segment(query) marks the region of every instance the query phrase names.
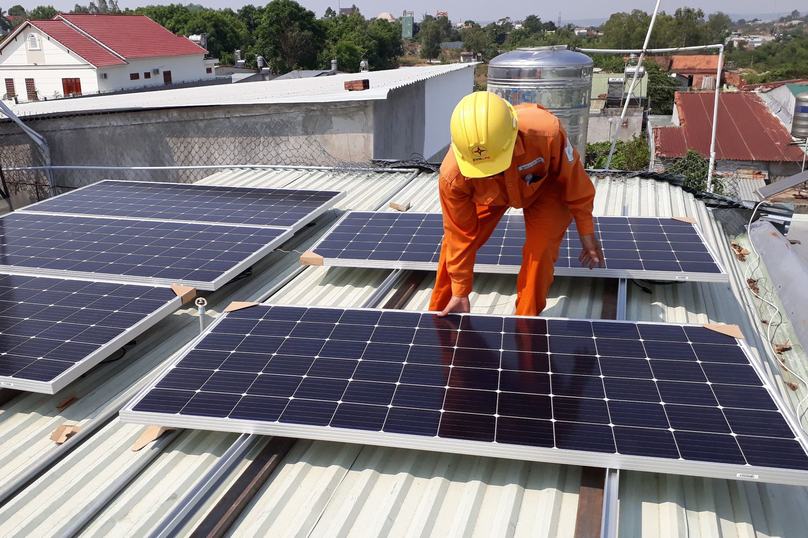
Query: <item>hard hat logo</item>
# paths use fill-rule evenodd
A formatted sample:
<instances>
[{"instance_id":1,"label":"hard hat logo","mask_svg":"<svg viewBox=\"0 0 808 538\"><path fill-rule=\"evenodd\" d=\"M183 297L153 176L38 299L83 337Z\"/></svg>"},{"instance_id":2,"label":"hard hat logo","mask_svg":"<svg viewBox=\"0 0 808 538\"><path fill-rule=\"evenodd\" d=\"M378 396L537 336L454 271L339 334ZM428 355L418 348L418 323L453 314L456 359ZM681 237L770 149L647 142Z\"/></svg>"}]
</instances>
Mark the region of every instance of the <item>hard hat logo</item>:
<instances>
[{"instance_id":1,"label":"hard hat logo","mask_svg":"<svg viewBox=\"0 0 808 538\"><path fill-rule=\"evenodd\" d=\"M485 156L488 152L487 148L483 146L476 146L472 151L473 155L474 153L478 159L480 159Z\"/></svg>"}]
</instances>

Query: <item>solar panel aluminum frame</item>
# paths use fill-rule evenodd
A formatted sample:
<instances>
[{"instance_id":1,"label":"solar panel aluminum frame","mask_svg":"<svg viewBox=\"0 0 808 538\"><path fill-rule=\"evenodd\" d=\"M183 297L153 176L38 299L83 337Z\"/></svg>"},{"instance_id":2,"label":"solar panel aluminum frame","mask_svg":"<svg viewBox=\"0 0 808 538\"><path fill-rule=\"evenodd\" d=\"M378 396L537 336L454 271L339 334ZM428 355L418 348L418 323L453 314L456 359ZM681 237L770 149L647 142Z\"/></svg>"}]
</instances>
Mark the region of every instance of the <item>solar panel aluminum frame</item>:
<instances>
[{"instance_id":1,"label":"solar panel aluminum frame","mask_svg":"<svg viewBox=\"0 0 808 538\"><path fill-rule=\"evenodd\" d=\"M175 219L134 217L96 214L91 214L95 218L106 218L122 220L129 220L155 222L174 222L184 224L218 224L239 227L265 228L289 230L296 232L309 223L330 209L347 195L347 191L325 191L337 193L328 203L323 205L301 218L292 226L272 226L225 222L213 220L183 220ZM20 209L19 211L47 215L87 216L89 214L43 211L30 211L30 208L44 204L53 198L49 198L35 203ZM115 180L107 179L70 191L75 192L106 183L118 183L125 180ZM147 182L134 181L130 183L159 184L175 186L179 183L165 182ZM270 188L266 190L312 191L312 189L303 189ZM255 190L261 188L243 187L244 190ZM190 189L195 184L187 184ZM226 187L233 189L239 189L239 187Z\"/></svg>"},{"instance_id":2,"label":"solar panel aluminum frame","mask_svg":"<svg viewBox=\"0 0 808 538\"><path fill-rule=\"evenodd\" d=\"M18 378L11 376L0 376L0 388L31 392L50 394L55 394L96 366L110 355L148 330L183 305L183 298L178 295L167 302L161 307L145 317L139 322L126 329L119 335L106 343L67 370L50 381L37 381Z\"/></svg>"},{"instance_id":3,"label":"solar panel aluminum frame","mask_svg":"<svg viewBox=\"0 0 808 538\"><path fill-rule=\"evenodd\" d=\"M790 469L681 460L565 449L534 447L466 440L462 440L383 432L364 431L326 426L309 426L276 422L272 423L239 419L183 416L184 415L134 411L133 409L163 378L176 365L209 333L226 318L225 314L218 318L186 347L180 355L123 407L119 414L123 422L170 427L281 436L306 439L439 452L537 462L606 468L634 471L804 486L808 486L808 472ZM794 434L803 450L808 454L808 436L746 342L741 339L736 339L760 379ZM579 319L578 321L622 323L618 320ZM683 327L703 327L698 324L674 324ZM541 317L546 320L570 320L566 318ZM478 314L473 314L479 317L503 317ZM383 309L350 309L362 310L387 311Z\"/></svg>"},{"instance_id":4,"label":"solar panel aluminum frame","mask_svg":"<svg viewBox=\"0 0 808 538\"><path fill-rule=\"evenodd\" d=\"M232 280L246 269L266 256L294 235L294 230L286 230L274 240L264 246L212 281L199 281L163 278L133 276L114 274L82 272L66 270L6 265L0 264L0 274L31 276L45 276L55 278L69 278L121 284L137 284L155 286L164 286L179 285L193 287L198 290L209 291L215 291ZM190 223L204 226L214 224L202 223ZM283 228L272 228L282 230Z\"/></svg>"},{"instance_id":5,"label":"solar panel aluminum frame","mask_svg":"<svg viewBox=\"0 0 808 538\"><path fill-rule=\"evenodd\" d=\"M717 273L684 272L678 273L668 271L648 270L595 268L591 270L586 267L555 267L554 276L601 278L635 279L652 281L709 282L716 282L725 283L729 281L729 276L712 247L705 239L699 227L693 226L700 239L712 257L714 262L721 272ZM395 269L433 271L437 270L437 263L429 262L419 262L340 258L330 258L322 257L322 266L383 269ZM475 263L474 269L475 273L486 274L518 274L522 266L510 265L500 265ZM342 216L309 250L317 255L317 247L326 240L331 233L350 215L356 212L350 211Z\"/></svg>"}]
</instances>

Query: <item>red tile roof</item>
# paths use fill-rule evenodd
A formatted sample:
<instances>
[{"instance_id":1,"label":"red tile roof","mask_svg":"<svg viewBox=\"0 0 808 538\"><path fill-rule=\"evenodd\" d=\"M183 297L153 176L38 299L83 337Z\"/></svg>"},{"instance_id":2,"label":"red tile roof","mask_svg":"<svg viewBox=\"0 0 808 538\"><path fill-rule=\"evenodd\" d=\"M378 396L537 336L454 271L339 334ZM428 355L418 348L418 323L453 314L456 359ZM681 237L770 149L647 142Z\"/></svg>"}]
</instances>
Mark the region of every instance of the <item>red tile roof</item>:
<instances>
[{"instance_id":1,"label":"red tile roof","mask_svg":"<svg viewBox=\"0 0 808 538\"><path fill-rule=\"evenodd\" d=\"M716 74L718 66L718 56L714 55L677 55L672 57L669 71L680 74Z\"/></svg>"},{"instance_id":2,"label":"red tile roof","mask_svg":"<svg viewBox=\"0 0 808 538\"><path fill-rule=\"evenodd\" d=\"M183 36L177 36L162 26L143 15L58 14L51 20L26 21L11 34L17 35L28 24L40 29L44 33L96 67L126 64L128 59L199 54L208 52ZM9 42L8 38L0 47Z\"/></svg>"},{"instance_id":3,"label":"red tile roof","mask_svg":"<svg viewBox=\"0 0 808 538\"><path fill-rule=\"evenodd\" d=\"M32 25L93 65L97 67L102 67L116 65L126 65L125 61L83 34L62 21L54 20L37 20L31 21Z\"/></svg>"},{"instance_id":4,"label":"red tile roof","mask_svg":"<svg viewBox=\"0 0 808 538\"><path fill-rule=\"evenodd\" d=\"M748 93L720 93L716 142L716 158L722 160L791 162L802 160L802 151L796 146L790 144L791 136L783 125L770 111L763 101L756 95ZM695 149L704 157L709 157L714 97L714 92L698 92L682 93L676 92L675 99L681 127L655 127L656 155L665 158L683 157L687 149Z\"/></svg>"},{"instance_id":5,"label":"red tile roof","mask_svg":"<svg viewBox=\"0 0 808 538\"><path fill-rule=\"evenodd\" d=\"M127 15L59 14L55 19L62 19L127 59L166 56L184 55L205 53L206 51L183 36L177 36L168 30L144 15Z\"/></svg>"}]
</instances>

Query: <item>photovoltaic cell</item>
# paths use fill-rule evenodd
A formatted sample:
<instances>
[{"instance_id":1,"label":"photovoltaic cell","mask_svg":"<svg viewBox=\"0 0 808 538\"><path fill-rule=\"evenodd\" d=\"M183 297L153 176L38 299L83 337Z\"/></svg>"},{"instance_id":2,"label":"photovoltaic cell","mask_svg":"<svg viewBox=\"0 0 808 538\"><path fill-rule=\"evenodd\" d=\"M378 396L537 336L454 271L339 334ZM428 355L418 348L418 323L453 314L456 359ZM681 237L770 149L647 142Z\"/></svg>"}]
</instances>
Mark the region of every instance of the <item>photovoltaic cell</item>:
<instances>
[{"instance_id":1,"label":"photovoltaic cell","mask_svg":"<svg viewBox=\"0 0 808 538\"><path fill-rule=\"evenodd\" d=\"M808 485L808 459L803 438L775 389L759 376L741 341L705 327L646 323L461 315L439 318L431 313L258 305L221 316L200 341L122 411L124 420L168 426L257 433L585 465ZM702 352L709 345L709 360Z\"/></svg>"},{"instance_id":2,"label":"photovoltaic cell","mask_svg":"<svg viewBox=\"0 0 808 538\"><path fill-rule=\"evenodd\" d=\"M171 289L146 286L14 275L0 275L0 387L53 394L107 357L178 307L182 301Z\"/></svg>"},{"instance_id":3,"label":"photovoltaic cell","mask_svg":"<svg viewBox=\"0 0 808 538\"><path fill-rule=\"evenodd\" d=\"M291 236L291 231L269 228L82 217L16 212L0 218L0 272L35 274L49 276L68 276L96 280L111 280L162 285L182 284L205 290L215 290Z\"/></svg>"},{"instance_id":4,"label":"photovoltaic cell","mask_svg":"<svg viewBox=\"0 0 808 538\"><path fill-rule=\"evenodd\" d=\"M728 277L706 245L696 227L689 222L668 218L644 217L595 217L595 232L604 250L604 267L593 271L581 267L578 257L582 249L574 222L561 244L559 258L555 265L555 275L667 280L726 281ZM412 213L350 212L312 249L323 258L324 265L362 267L436 270L443 236L442 216L438 214ZM476 256L475 271L486 273L518 273L522 260L522 248L526 239L523 216L506 215Z\"/></svg>"},{"instance_id":5,"label":"photovoltaic cell","mask_svg":"<svg viewBox=\"0 0 808 538\"><path fill-rule=\"evenodd\" d=\"M269 189L170 183L142 182L105 180L27 207L23 211L146 219L283 227L296 230L332 206L338 200L344 196L344 192L280 189Z\"/></svg>"}]
</instances>

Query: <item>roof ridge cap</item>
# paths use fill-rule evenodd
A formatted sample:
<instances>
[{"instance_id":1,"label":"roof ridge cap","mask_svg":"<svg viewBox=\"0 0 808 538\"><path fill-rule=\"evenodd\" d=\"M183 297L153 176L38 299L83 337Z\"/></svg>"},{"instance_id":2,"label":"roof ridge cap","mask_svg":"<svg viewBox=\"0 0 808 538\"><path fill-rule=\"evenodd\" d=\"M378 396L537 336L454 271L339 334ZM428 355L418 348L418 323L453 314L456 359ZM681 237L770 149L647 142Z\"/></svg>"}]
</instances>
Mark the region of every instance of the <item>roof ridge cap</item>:
<instances>
[{"instance_id":1,"label":"roof ridge cap","mask_svg":"<svg viewBox=\"0 0 808 538\"><path fill-rule=\"evenodd\" d=\"M59 20L63 22L72 28L96 43L100 46L104 48L128 64L129 63L125 57L113 49L91 35L68 20L61 14L57 14L53 20Z\"/></svg>"}]
</instances>

